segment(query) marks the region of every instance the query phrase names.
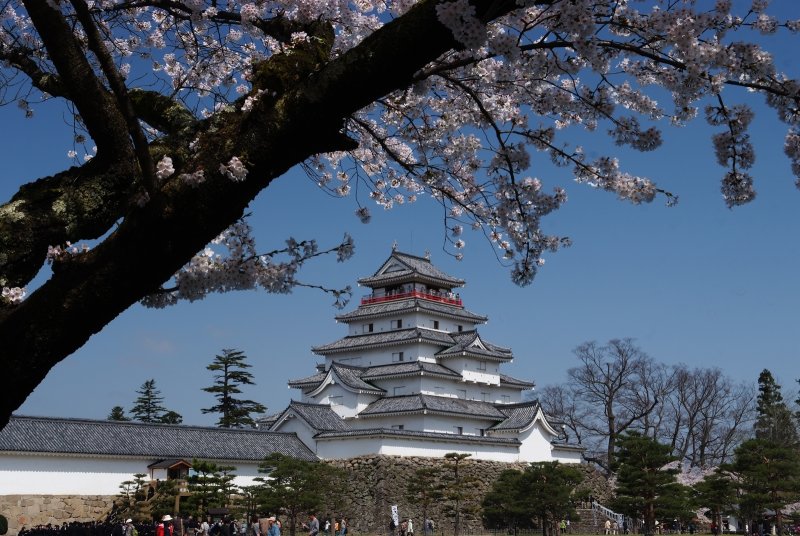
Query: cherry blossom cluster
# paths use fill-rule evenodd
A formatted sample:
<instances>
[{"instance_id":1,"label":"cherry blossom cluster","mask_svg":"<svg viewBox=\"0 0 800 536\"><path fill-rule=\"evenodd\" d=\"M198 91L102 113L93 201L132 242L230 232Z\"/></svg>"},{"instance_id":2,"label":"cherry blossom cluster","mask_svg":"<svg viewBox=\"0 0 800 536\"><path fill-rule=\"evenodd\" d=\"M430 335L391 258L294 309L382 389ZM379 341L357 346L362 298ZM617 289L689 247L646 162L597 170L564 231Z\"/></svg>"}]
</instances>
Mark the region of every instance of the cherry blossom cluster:
<instances>
[{"instance_id":1,"label":"cherry blossom cluster","mask_svg":"<svg viewBox=\"0 0 800 536\"><path fill-rule=\"evenodd\" d=\"M27 295L27 291L25 287L7 287L3 286L0 296L0 301L6 302L12 304L18 304L22 302Z\"/></svg>"},{"instance_id":2,"label":"cherry blossom cluster","mask_svg":"<svg viewBox=\"0 0 800 536\"><path fill-rule=\"evenodd\" d=\"M235 182L240 182L246 179L248 171L244 164L237 156L233 156L227 164L220 164L219 172Z\"/></svg>"},{"instance_id":3,"label":"cherry blossom cluster","mask_svg":"<svg viewBox=\"0 0 800 536\"><path fill-rule=\"evenodd\" d=\"M305 284L297 279L297 274L304 263L316 257L327 254L335 254L339 263L349 259L354 253L354 242L347 234L339 245L321 252L315 240L299 242L292 238L287 239L285 248L265 253L257 253L251 227L241 219L220 235L207 247L192 258L173 278L174 285L144 298L142 302L145 306L159 308L174 304L181 300L195 301L214 293L261 288L267 292L285 294L300 286L311 286L334 296L336 307L345 307L352 294L352 288L334 289Z\"/></svg>"},{"instance_id":4,"label":"cherry blossom cluster","mask_svg":"<svg viewBox=\"0 0 800 536\"><path fill-rule=\"evenodd\" d=\"M437 18L461 45L419 70L413 83L384 97L346 120L347 134L359 143L357 150L314 156L303 167L321 186L340 196L357 195L355 215L363 222L370 221L372 205L388 210L426 197L445 206L447 239L459 259L468 241L464 230L479 232L513 265L512 279L523 284L530 282L547 253L569 244L568 238L551 236L541 230L541 220L567 202L566 185L554 183L537 168L545 161L570 171L572 179L636 204L662 198L670 205L677 199L651 179L626 172L618 156L575 145L569 141L577 128L611 138L626 149L649 152L662 146L661 123L683 126L704 110L707 122L720 128L712 140L720 171L723 201L730 207L748 202L755 197L755 180L747 173L756 155L747 130L753 115L748 107L728 101L729 84L765 93L767 103L789 127L784 148L800 185L800 84L777 71L771 55L746 35L756 34L760 43L771 36L800 32L800 21L780 21L768 12L768 1L756 0L740 17L729 0L695 6L693 2L558 0L542 3L518 1L519 8L488 25L481 22L469 0L441 0L436 7ZM202 116L253 112L264 91L251 86L254 65L311 38L301 24L329 20L335 36L331 57L345 53L387 22L411 9L415 1L237 0L186 0L180 4L99 0L92 6L123 75L130 64L141 70L143 57L150 72L135 81L147 87L165 87ZM0 58L22 45L36 51L42 46L19 1L11 0L0 11ZM213 248L197 256L179 276L185 288L206 284L217 287L253 284L255 275L221 284L218 267L228 262ZM252 271L275 273L265 285L279 293L293 277L290 270L269 264ZM236 155L218 168L231 181L244 181L249 171ZM164 179L177 173L166 156L157 163L156 177ZM206 180L202 169L177 175L180 180L195 186ZM274 22L291 24L288 33L265 31ZM32 113L31 97L17 99L25 113ZM54 5L71 16L69 2Z\"/></svg>"},{"instance_id":5,"label":"cherry blossom cluster","mask_svg":"<svg viewBox=\"0 0 800 536\"><path fill-rule=\"evenodd\" d=\"M87 252L90 248L88 244L73 244L69 241L64 245L48 246L46 257L48 263L52 264L53 263L78 254Z\"/></svg>"}]
</instances>

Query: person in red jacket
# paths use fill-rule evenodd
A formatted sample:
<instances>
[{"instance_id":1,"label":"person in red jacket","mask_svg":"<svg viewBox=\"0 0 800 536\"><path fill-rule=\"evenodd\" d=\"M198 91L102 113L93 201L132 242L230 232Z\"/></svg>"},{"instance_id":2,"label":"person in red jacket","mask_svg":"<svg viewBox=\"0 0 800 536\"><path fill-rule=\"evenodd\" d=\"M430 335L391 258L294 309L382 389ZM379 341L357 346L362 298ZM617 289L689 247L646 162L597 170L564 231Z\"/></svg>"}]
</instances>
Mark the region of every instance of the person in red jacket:
<instances>
[{"instance_id":1,"label":"person in red jacket","mask_svg":"<svg viewBox=\"0 0 800 536\"><path fill-rule=\"evenodd\" d=\"M172 517L168 514L163 516L161 523L158 524L156 528L156 536L173 536L173 532Z\"/></svg>"}]
</instances>

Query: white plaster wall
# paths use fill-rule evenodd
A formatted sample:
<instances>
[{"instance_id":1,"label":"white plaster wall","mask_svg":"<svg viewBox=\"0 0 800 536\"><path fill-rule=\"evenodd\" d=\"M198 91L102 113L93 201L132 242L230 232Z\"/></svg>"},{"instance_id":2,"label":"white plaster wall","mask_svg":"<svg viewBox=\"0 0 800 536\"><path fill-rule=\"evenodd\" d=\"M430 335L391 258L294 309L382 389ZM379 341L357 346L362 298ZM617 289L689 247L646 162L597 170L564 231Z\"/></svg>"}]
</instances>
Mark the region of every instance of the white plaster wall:
<instances>
[{"instance_id":1,"label":"white plaster wall","mask_svg":"<svg viewBox=\"0 0 800 536\"><path fill-rule=\"evenodd\" d=\"M359 394L345 389L340 384L330 384L325 386L322 392L314 397L309 397L310 402L322 404L330 404L332 409L339 415L344 418L352 417L358 413L359 409L359 402L364 402L359 400ZM377 399L376 395L372 400Z\"/></svg>"},{"instance_id":2,"label":"white plaster wall","mask_svg":"<svg viewBox=\"0 0 800 536\"><path fill-rule=\"evenodd\" d=\"M126 480L133 480L133 475L137 473L149 474L147 466L157 460L152 459L122 460L95 458L80 458L49 456L32 456L1 454L0 459L0 495L25 494L42 494L63 495L68 494L85 495L114 495L120 492L119 484Z\"/></svg>"},{"instance_id":3,"label":"white plaster wall","mask_svg":"<svg viewBox=\"0 0 800 536\"><path fill-rule=\"evenodd\" d=\"M576 451L571 449L560 449L557 447L553 447L551 453L553 461L558 461L562 463L582 463L582 456L580 451Z\"/></svg>"},{"instance_id":4,"label":"white plaster wall","mask_svg":"<svg viewBox=\"0 0 800 536\"><path fill-rule=\"evenodd\" d=\"M454 416L430 415L412 414L404 415L372 417L362 417L350 421L351 426L358 429L389 428L395 425L402 424L406 430L433 432L457 435L456 427L461 425L464 435L479 436L481 427L485 430L491 427L496 421L485 419L466 419L462 417Z\"/></svg>"},{"instance_id":5,"label":"white plaster wall","mask_svg":"<svg viewBox=\"0 0 800 536\"><path fill-rule=\"evenodd\" d=\"M349 421L352 427L358 429L387 428L391 428L396 425L403 425L405 430L424 431L424 415L411 415L398 415L390 417L370 417L366 418L362 417Z\"/></svg>"},{"instance_id":6,"label":"white plaster wall","mask_svg":"<svg viewBox=\"0 0 800 536\"><path fill-rule=\"evenodd\" d=\"M518 438L522 444L519 450L519 460L527 462L550 461L554 460L552 451L551 434L545 431L541 423L537 421L527 430L521 433Z\"/></svg>"},{"instance_id":7,"label":"white plaster wall","mask_svg":"<svg viewBox=\"0 0 800 536\"><path fill-rule=\"evenodd\" d=\"M280 427L275 430L281 432L295 433L298 437L310 450L314 451L316 446L316 441L313 437L315 432L299 417L293 417L285 420L281 423Z\"/></svg>"},{"instance_id":8,"label":"white plaster wall","mask_svg":"<svg viewBox=\"0 0 800 536\"><path fill-rule=\"evenodd\" d=\"M133 475L137 473L149 474L147 467L157 459L127 459L95 458L71 456L43 456L0 454L0 495L116 495L120 490L119 485L126 480L133 480ZM237 468L234 484L239 485L251 485L255 483L253 479L258 476L257 463L233 463Z\"/></svg>"},{"instance_id":9,"label":"white plaster wall","mask_svg":"<svg viewBox=\"0 0 800 536\"><path fill-rule=\"evenodd\" d=\"M367 454L382 454L400 456L414 456L441 457L448 452L468 453L474 459L513 462L518 461L518 454L515 446L466 445L457 442L439 441L410 440L398 438L348 438L325 441L320 441L318 447L318 456L324 459L345 459Z\"/></svg>"}]
</instances>

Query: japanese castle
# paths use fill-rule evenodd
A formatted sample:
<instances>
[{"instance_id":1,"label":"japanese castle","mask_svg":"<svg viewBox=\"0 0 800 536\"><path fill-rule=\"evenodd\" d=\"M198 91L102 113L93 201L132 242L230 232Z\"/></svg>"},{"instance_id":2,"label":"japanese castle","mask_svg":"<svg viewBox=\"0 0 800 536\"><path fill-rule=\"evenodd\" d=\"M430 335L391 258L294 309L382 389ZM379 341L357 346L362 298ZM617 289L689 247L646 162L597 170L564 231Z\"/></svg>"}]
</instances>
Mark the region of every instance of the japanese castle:
<instances>
[{"instance_id":1,"label":"japanese castle","mask_svg":"<svg viewBox=\"0 0 800 536\"><path fill-rule=\"evenodd\" d=\"M437 269L429 259L394 251L374 274L357 282L371 290L356 309L335 318L348 326L347 336L311 349L324 359L314 375L289 381L289 386L300 391L299 401L292 401L286 409L268 420L270 432L293 432L321 459L338 459L370 454L437 457L449 452L470 453L474 459L514 462L555 461L579 463L583 449L566 441L560 425L550 422L537 401L523 399L523 393L533 389L534 383L502 374L501 367L513 359L511 350L485 341L476 328L488 318L465 309L460 294L455 291L466 283Z\"/></svg>"}]
</instances>

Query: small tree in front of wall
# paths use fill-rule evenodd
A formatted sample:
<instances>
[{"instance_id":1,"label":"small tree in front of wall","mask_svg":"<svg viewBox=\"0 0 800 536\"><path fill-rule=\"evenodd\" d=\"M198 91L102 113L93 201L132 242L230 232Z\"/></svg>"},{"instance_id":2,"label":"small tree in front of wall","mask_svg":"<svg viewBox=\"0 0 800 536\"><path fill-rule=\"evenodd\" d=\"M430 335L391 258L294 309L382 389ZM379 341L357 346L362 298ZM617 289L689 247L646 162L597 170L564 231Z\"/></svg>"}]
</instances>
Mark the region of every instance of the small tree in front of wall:
<instances>
[{"instance_id":1,"label":"small tree in front of wall","mask_svg":"<svg viewBox=\"0 0 800 536\"><path fill-rule=\"evenodd\" d=\"M441 491L444 502L444 511L450 516L453 521L454 536L460 536L463 517L474 517L481 507L477 501L477 486L479 479L475 476L466 474L463 470L463 461L472 455L468 454L452 452L444 455L445 462L441 480Z\"/></svg>"}]
</instances>

